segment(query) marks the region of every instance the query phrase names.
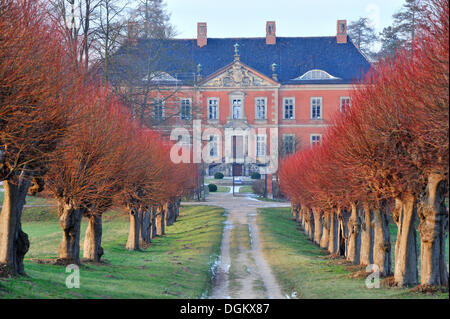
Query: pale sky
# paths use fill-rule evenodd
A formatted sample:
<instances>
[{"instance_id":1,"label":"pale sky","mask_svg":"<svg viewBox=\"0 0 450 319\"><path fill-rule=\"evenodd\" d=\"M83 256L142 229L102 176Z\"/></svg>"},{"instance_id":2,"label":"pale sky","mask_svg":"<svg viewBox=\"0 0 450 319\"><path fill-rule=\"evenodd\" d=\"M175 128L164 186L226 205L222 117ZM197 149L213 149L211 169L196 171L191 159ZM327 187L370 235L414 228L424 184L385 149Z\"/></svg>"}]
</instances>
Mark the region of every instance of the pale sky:
<instances>
[{"instance_id":1,"label":"pale sky","mask_svg":"<svg viewBox=\"0 0 450 319\"><path fill-rule=\"evenodd\" d=\"M207 22L208 30L208 37L265 37L265 22L271 20L276 21L276 30L277 36L334 36L336 31L336 20L345 19L349 22L361 17L370 17L378 33L384 28L392 23L392 14L398 11L405 1L401 0L259 0L166 0L168 10L171 14L171 21L178 31L178 38L196 38L196 22Z\"/></svg>"}]
</instances>

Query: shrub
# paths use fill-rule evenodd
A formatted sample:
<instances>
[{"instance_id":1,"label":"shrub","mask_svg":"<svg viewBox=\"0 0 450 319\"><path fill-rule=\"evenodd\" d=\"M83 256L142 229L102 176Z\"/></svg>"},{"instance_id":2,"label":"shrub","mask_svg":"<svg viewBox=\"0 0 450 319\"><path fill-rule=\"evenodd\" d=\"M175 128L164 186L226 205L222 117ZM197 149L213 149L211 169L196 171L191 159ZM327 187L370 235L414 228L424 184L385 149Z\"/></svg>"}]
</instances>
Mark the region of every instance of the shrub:
<instances>
[{"instance_id":1,"label":"shrub","mask_svg":"<svg viewBox=\"0 0 450 319\"><path fill-rule=\"evenodd\" d=\"M220 172L216 172L214 175L214 179L222 179L224 178L224 174Z\"/></svg>"},{"instance_id":2,"label":"shrub","mask_svg":"<svg viewBox=\"0 0 450 319\"><path fill-rule=\"evenodd\" d=\"M217 185L213 184L208 184L208 188L209 192L216 192L218 188L217 189Z\"/></svg>"},{"instance_id":3,"label":"shrub","mask_svg":"<svg viewBox=\"0 0 450 319\"><path fill-rule=\"evenodd\" d=\"M261 174L257 172L255 172L251 174L251 179L261 179Z\"/></svg>"},{"instance_id":4,"label":"shrub","mask_svg":"<svg viewBox=\"0 0 450 319\"><path fill-rule=\"evenodd\" d=\"M265 181L263 180L257 180L252 184L252 188L253 192L254 193L258 195L263 196L264 194L265 185Z\"/></svg>"}]
</instances>

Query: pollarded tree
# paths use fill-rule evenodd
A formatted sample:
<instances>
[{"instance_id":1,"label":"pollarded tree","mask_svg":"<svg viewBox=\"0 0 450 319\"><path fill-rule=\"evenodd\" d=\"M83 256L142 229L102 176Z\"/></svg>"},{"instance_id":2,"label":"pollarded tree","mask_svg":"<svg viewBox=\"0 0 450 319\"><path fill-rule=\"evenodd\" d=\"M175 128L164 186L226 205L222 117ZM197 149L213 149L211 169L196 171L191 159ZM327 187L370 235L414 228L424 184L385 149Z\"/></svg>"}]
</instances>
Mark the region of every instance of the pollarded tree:
<instances>
[{"instance_id":1,"label":"pollarded tree","mask_svg":"<svg viewBox=\"0 0 450 319\"><path fill-rule=\"evenodd\" d=\"M80 249L80 227L83 214L93 217L111 206L111 198L113 194L120 186L121 178L124 174L123 169L123 161L127 161L127 140L122 136L126 136L128 118L122 107L106 88L91 85L85 87L84 91L79 91L79 108L73 116L75 124L53 153L49 170L46 176L46 186L58 202L58 216L63 235L59 250L59 257L62 262L73 263L80 263L79 253ZM98 238L87 238L93 241L92 253L95 260L100 248ZM95 237L95 231L91 235Z\"/></svg>"},{"instance_id":2,"label":"pollarded tree","mask_svg":"<svg viewBox=\"0 0 450 319\"><path fill-rule=\"evenodd\" d=\"M0 3L0 178L3 182L5 192L0 221L0 262L8 265L13 273L24 274L23 259L29 247L28 237L21 229L21 215L26 195L33 180L42 186L40 179L46 170L47 155L53 150L67 127L67 114L71 114L74 104L78 83L77 71L72 69L73 64L65 56L70 49L61 45L60 32L51 24L46 5L40 1L20 0L5 0Z\"/></svg>"}]
</instances>

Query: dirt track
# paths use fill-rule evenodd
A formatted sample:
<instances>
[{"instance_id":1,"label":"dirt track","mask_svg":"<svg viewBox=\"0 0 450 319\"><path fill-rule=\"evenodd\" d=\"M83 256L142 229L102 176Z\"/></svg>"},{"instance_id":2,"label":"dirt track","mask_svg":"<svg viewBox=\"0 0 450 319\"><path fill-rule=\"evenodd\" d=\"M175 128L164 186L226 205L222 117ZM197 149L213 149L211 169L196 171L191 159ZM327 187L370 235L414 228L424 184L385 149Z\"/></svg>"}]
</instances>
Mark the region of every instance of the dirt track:
<instances>
[{"instance_id":1,"label":"dirt track","mask_svg":"<svg viewBox=\"0 0 450 319\"><path fill-rule=\"evenodd\" d=\"M290 203L265 202L256 200L248 197L238 196L234 197L228 193L210 193L206 202L201 204L223 207L228 215L223 235L220 260L214 280L211 298L215 299L222 298L236 298L240 299L247 298L283 298L280 288L274 277L268 264L264 257L260 244L258 227L255 220L257 212L257 208L268 207L282 207L290 206ZM249 238L240 238L237 247L232 248L232 232L234 232L239 228L241 230L246 229L239 235L248 236ZM243 244L249 239L250 245ZM197 205L200 203L188 203Z\"/></svg>"}]
</instances>

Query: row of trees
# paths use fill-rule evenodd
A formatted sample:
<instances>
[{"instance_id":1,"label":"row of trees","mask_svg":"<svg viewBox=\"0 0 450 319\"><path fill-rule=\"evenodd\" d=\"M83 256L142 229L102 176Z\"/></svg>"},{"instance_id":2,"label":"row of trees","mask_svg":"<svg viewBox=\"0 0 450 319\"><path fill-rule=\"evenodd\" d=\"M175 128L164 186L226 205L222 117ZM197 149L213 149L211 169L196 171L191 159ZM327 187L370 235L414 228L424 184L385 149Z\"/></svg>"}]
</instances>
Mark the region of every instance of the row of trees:
<instances>
[{"instance_id":1,"label":"row of trees","mask_svg":"<svg viewBox=\"0 0 450 319\"><path fill-rule=\"evenodd\" d=\"M393 274L395 284L399 286L417 285L419 281L418 260L420 256L420 284L427 286L448 286L448 277L445 246L448 229L448 210L445 206L445 197L448 197L449 90L449 3L444 0L429 0L426 13L428 25L419 34L411 50L398 51L395 56L380 63L353 92L351 109L336 116L321 145L293 154L282 163L280 175L282 188L292 201L294 216L302 223L309 238L331 253L344 256L353 263L363 265L376 264L385 277ZM388 226L390 217L397 226L397 238L394 249L395 263L392 269L390 236ZM417 229L420 235L420 255L416 239Z\"/></svg>"},{"instance_id":2,"label":"row of trees","mask_svg":"<svg viewBox=\"0 0 450 319\"><path fill-rule=\"evenodd\" d=\"M76 60L78 47L74 47L66 41L66 32L49 13L49 9L44 2L29 0L5 0L0 3L0 176L4 189L4 199L0 215L0 263L5 264L12 273L24 274L23 260L30 243L21 226L21 216L27 194L33 195L45 189L58 203L58 215L63 234L59 250L60 263L80 263L80 226L83 215L90 220L85 240L84 257L90 260L99 261L101 257L102 215L112 207L121 207L130 215L130 235L126 247L132 250L148 244L157 233L164 234L164 225L173 223L178 215L179 202L183 192L192 190L197 179L198 171L194 165L176 165L171 162L169 156L170 141L164 139L155 132L144 127L130 116L129 109L124 107L108 87L90 76L85 68Z\"/></svg>"}]
</instances>

